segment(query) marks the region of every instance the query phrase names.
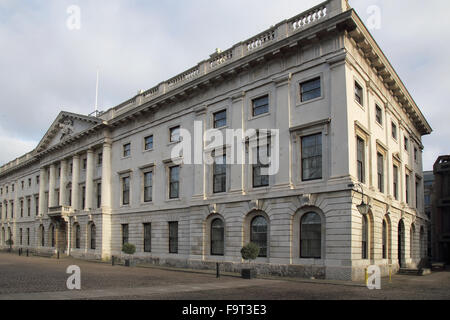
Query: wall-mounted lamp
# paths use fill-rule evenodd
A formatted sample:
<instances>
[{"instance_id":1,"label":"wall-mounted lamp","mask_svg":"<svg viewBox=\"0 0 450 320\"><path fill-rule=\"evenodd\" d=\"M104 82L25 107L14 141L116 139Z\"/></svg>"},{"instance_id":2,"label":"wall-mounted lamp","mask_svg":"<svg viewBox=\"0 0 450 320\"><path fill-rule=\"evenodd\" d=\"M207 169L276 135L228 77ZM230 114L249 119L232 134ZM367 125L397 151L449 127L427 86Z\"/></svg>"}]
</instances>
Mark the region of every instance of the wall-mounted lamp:
<instances>
[{"instance_id":1,"label":"wall-mounted lamp","mask_svg":"<svg viewBox=\"0 0 450 320\"><path fill-rule=\"evenodd\" d=\"M351 184L347 187L353 188L358 187L361 189L362 197L362 202L361 204L357 206L357 208L361 215L367 215L371 207L370 205L365 203L364 198L364 192L363 188L361 184L357 183L358 184Z\"/></svg>"}]
</instances>

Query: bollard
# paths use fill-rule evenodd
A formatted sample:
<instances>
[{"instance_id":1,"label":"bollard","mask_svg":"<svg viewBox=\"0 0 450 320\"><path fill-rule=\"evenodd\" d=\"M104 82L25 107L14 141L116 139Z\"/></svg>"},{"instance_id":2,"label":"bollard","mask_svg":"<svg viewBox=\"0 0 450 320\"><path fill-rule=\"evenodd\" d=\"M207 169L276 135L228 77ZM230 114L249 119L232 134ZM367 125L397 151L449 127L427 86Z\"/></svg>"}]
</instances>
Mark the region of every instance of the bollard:
<instances>
[{"instance_id":1,"label":"bollard","mask_svg":"<svg viewBox=\"0 0 450 320\"><path fill-rule=\"evenodd\" d=\"M216 263L216 277L219 278L220 278L220 264L218 263Z\"/></svg>"},{"instance_id":2,"label":"bollard","mask_svg":"<svg viewBox=\"0 0 450 320\"><path fill-rule=\"evenodd\" d=\"M392 267L393 266L389 265L389 283L392 283Z\"/></svg>"}]
</instances>

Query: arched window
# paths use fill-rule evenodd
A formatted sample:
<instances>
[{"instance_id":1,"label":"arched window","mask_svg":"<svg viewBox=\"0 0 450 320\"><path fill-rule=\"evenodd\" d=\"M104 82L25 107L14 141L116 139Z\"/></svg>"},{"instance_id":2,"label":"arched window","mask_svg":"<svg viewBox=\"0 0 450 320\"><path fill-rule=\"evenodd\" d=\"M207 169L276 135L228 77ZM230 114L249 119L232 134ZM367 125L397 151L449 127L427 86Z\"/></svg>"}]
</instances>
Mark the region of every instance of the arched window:
<instances>
[{"instance_id":1,"label":"arched window","mask_svg":"<svg viewBox=\"0 0 450 320\"><path fill-rule=\"evenodd\" d=\"M218 218L217 218L212 221L211 226L211 255L215 255L222 256L224 255L224 224L222 220Z\"/></svg>"},{"instance_id":2,"label":"arched window","mask_svg":"<svg viewBox=\"0 0 450 320\"><path fill-rule=\"evenodd\" d=\"M257 244L260 248L259 257L267 257L267 237L268 225L266 219L262 216L257 216L252 220L251 225L251 234L250 241L253 243Z\"/></svg>"},{"instance_id":3,"label":"arched window","mask_svg":"<svg viewBox=\"0 0 450 320\"><path fill-rule=\"evenodd\" d=\"M368 227L368 223L367 216L363 214L362 219L362 259L368 259L368 233L369 235Z\"/></svg>"},{"instance_id":4,"label":"arched window","mask_svg":"<svg viewBox=\"0 0 450 320\"><path fill-rule=\"evenodd\" d=\"M422 258L426 257L426 249L427 245L426 242L425 231L423 227L421 227L420 232L420 258Z\"/></svg>"},{"instance_id":5,"label":"arched window","mask_svg":"<svg viewBox=\"0 0 450 320\"><path fill-rule=\"evenodd\" d=\"M300 258L310 258L321 259L321 218L317 213L311 212L304 215L301 220L300 239Z\"/></svg>"},{"instance_id":6,"label":"arched window","mask_svg":"<svg viewBox=\"0 0 450 320\"><path fill-rule=\"evenodd\" d=\"M42 225L38 228L40 228L40 232L41 246L44 247L45 245L45 229L43 225Z\"/></svg>"},{"instance_id":7,"label":"arched window","mask_svg":"<svg viewBox=\"0 0 450 320\"><path fill-rule=\"evenodd\" d=\"M1 243L4 244L5 244L5 230L6 229L2 228Z\"/></svg>"},{"instance_id":8,"label":"arched window","mask_svg":"<svg viewBox=\"0 0 450 320\"><path fill-rule=\"evenodd\" d=\"M92 223L90 226L90 248L91 250L95 250L96 248L96 228L95 224Z\"/></svg>"},{"instance_id":9,"label":"arched window","mask_svg":"<svg viewBox=\"0 0 450 320\"><path fill-rule=\"evenodd\" d=\"M405 228L403 220L400 220L398 227L398 258L400 267L404 267L404 263L405 263L404 259L405 241Z\"/></svg>"},{"instance_id":10,"label":"arched window","mask_svg":"<svg viewBox=\"0 0 450 320\"><path fill-rule=\"evenodd\" d=\"M75 227L75 247L76 249L80 249L81 247L80 243L81 237L81 229L79 224L76 224Z\"/></svg>"},{"instance_id":11,"label":"arched window","mask_svg":"<svg viewBox=\"0 0 450 320\"><path fill-rule=\"evenodd\" d=\"M387 240L388 242L387 225L386 220L383 220L382 229L382 257L383 259L387 259Z\"/></svg>"},{"instance_id":12,"label":"arched window","mask_svg":"<svg viewBox=\"0 0 450 320\"><path fill-rule=\"evenodd\" d=\"M56 244L55 233L55 226L52 224L50 227L50 235L51 243L51 247L54 248Z\"/></svg>"}]
</instances>

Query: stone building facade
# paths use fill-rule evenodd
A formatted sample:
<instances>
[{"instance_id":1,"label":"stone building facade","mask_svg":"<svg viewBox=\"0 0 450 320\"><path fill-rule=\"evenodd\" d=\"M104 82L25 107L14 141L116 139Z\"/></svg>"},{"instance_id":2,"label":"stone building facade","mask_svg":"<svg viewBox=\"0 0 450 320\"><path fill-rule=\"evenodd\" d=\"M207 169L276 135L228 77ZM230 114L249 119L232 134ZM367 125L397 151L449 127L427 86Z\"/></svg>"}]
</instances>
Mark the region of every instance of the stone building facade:
<instances>
[{"instance_id":1,"label":"stone building facade","mask_svg":"<svg viewBox=\"0 0 450 320\"><path fill-rule=\"evenodd\" d=\"M206 268L222 262L226 270L239 270L242 264L241 247L250 241L259 244L262 249L256 263L261 273L350 280L362 280L368 265L380 265L383 275L402 266L415 266L424 254L419 249L419 234L428 227L423 205L422 136L431 133L431 128L389 62L356 13L345 0L329 0L224 51L219 50L193 68L146 91L141 91L133 98L94 117L61 112L35 150L0 168L1 246L11 237L15 248L30 248L42 252L59 252L76 257L107 260L121 254L122 243L129 242L137 246L136 259L154 264ZM250 164L219 165L176 163L170 153L180 142L178 138L181 128L193 133L196 122L204 129L279 129L279 172L270 176L263 176ZM200 146L204 153L218 157L232 153L229 144L211 151L203 140ZM362 201L371 209L364 216L357 210ZM259 138L242 134L237 140L243 141Z\"/></svg>"},{"instance_id":2,"label":"stone building facade","mask_svg":"<svg viewBox=\"0 0 450 320\"><path fill-rule=\"evenodd\" d=\"M431 198L432 226L432 250L433 260L437 262L443 262L450 266L450 155L439 157L435 163L433 169L434 177L433 190Z\"/></svg>"}]
</instances>

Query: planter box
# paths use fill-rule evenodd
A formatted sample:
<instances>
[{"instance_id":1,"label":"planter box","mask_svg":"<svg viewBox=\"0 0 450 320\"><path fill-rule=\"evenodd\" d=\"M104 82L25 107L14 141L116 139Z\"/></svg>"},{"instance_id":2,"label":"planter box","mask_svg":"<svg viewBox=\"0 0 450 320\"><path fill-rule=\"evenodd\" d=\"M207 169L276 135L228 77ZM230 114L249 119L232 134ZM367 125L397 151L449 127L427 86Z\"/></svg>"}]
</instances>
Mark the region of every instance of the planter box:
<instances>
[{"instance_id":1,"label":"planter box","mask_svg":"<svg viewBox=\"0 0 450 320\"><path fill-rule=\"evenodd\" d=\"M256 270L254 269L242 269L241 271L241 275L243 279L252 279L256 278L257 274Z\"/></svg>"}]
</instances>

